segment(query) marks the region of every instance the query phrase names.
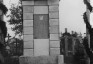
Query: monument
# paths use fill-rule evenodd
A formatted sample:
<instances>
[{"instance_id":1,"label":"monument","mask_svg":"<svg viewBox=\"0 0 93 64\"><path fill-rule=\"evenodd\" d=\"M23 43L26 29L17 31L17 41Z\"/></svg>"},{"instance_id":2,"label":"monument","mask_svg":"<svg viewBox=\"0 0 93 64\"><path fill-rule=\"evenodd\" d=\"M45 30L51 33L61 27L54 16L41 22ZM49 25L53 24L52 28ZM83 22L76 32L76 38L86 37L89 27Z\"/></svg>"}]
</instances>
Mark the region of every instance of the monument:
<instances>
[{"instance_id":1,"label":"monument","mask_svg":"<svg viewBox=\"0 0 93 64\"><path fill-rule=\"evenodd\" d=\"M48 64L49 64L54 61L54 64L58 58L58 57L61 58L60 53L60 47L59 32L59 0L22 0L23 12L23 22L24 38L24 49L23 56L20 57L20 64L27 63L27 64L29 63L36 64L40 64L41 61L41 64L47 64L47 62L49 62ZM63 62L62 60L63 60L62 58L61 60L57 60ZM36 58L40 57L39 58L39 59ZM63 56L61 57L63 58ZM56 63L58 64L58 62ZM35 63L36 62L38 63Z\"/></svg>"}]
</instances>

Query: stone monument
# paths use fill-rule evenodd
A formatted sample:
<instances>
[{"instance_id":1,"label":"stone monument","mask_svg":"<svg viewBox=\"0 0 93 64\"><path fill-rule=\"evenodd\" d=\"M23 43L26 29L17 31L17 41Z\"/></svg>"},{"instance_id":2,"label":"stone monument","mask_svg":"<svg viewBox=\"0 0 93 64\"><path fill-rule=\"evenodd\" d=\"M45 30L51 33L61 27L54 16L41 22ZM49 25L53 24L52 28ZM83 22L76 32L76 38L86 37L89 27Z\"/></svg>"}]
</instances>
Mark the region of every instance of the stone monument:
<instances>
[{"instance_id":1,"label":"stone monument","mask_svg":"<svg viewBox=\"0 0 93 64\"><path fill-rule=\"evenodd\" d=\"M29 62L33 64L39 64L40 62L36 63L32 63L35 61L33 60L38 61L40 61L36 58L40 57L38 58L43 58L44 61L39 60L41 61L42 64L46 64L48 62L52 59L53 60L52 56L53 58L54 56L57 57L60 55L60 47L59 32L59 0L22 0L23 12L23 22L24 38L24 49L23 56L20 57L20 64L24 64L23 63L25 64L25 62L28 64ZM27 60L24 58L28 58L29 56L29 59L27 59L31 61L25 61ZM58 57L61 58L61 57L62 56ZM45 59L46 57L47 61ZM46 61L45 62L45 63L42 62ZM56 57L55 60L57 59ZM61 61L63 60L58 60ZM63 59L63 56L62 57Z\"/></svg>"}]
</instances>

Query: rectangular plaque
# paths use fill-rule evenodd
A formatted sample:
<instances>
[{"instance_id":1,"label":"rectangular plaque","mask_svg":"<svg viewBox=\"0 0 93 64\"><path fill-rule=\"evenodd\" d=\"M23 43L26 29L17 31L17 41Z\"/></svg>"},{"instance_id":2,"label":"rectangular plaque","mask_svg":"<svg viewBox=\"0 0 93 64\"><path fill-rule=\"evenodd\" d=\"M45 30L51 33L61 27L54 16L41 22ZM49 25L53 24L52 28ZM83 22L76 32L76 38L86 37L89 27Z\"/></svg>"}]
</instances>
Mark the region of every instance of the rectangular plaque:
<instances>
[{"instance_id":1,"label":"rectangular plaque","mask_svg":"<svg viewBox=\"0 0 93 64\"><path fill-rule=\"evenodd\" d=\"M33 28L34 32L34 39L45 39L49 38L49 23L48 14L35 14L34 17L34 30Z\"/></svg>"}]
</instances>

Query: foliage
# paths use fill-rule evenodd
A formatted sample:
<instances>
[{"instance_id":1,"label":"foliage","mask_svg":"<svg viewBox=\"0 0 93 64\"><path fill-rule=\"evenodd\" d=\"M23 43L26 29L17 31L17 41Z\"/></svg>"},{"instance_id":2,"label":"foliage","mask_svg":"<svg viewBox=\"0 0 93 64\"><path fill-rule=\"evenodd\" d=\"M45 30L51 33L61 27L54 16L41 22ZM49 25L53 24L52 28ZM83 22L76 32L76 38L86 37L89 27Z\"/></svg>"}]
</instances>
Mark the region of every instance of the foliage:
<instances>
[{"instance_id":1,"label":"foliage","mask_svg":"<svg viewBox=\"0 0 93 64\"><path fill-rule=\"evenodd\" d=\"M8 21L10 25L13 25L12 30L15 31L16 36L17 34L21 34L21 36L23 32L23 28L22 24L23 26L22 17L22 7L21 2L20 0L17 6L14 4L12 4L10 10L9 8L10 12L10 14L6 17L9 17L11 19Z\"/></svg>"},{"instance_id":2,"label":"foliage","mask_svg":"<svg viewBox=\"0 0 93 64\"><path fill-rule=\"evenodd\" d=\"M5 15L8 10L5 5L0 2L0 10L2 10Z\"/></svg>"}]
</instances>

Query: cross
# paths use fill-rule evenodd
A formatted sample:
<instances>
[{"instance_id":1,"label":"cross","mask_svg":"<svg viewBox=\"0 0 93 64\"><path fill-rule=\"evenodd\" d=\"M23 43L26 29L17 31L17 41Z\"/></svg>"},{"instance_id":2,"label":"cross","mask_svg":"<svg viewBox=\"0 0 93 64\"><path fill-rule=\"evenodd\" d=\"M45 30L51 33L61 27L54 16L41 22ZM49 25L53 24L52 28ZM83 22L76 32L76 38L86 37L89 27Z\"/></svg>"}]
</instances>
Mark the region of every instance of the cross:
<instances>
[{"instance_id":1,"label":"cross","mask_svg":"<svg viewBox=\"0 0 93 64\"><path fill-rule=\"evenodd\" d=\"M8 36L8 41L10 37L12 37L8 34L7 38Z\"/></svg>"}]
</instances>

